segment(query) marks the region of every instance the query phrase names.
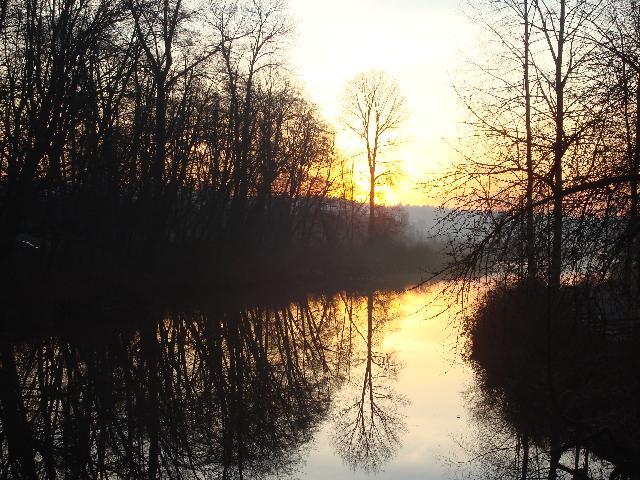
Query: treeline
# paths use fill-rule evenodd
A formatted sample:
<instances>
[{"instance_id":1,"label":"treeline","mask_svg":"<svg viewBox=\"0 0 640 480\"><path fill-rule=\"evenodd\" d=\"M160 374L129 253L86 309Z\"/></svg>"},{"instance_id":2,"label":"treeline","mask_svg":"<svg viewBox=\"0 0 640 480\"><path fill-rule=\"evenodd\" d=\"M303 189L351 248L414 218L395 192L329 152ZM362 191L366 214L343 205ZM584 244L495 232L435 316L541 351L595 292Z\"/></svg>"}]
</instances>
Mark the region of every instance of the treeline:
<instances>
[{"instance_id":1,"label":"treeline","mask_svg":"<svg viewBox=\"0 0 640 480\"><path fill-rule=\"evenodd\" d=\"M598 283L617 276L637 295L640 276L639 221L640 113L640 6L633 0L598 1L572 0L535 1L529 0L477 1L477 23L486 26L486 58L479 48L474 77L469 77L460 92L470 111L471 139L463 159L445 176L454 220L447 228L465 241L452 242L456 274L468 279L479 275L538 280L554 288L578 278Z\"/></svg>"},{"instance_id":2,"label":"treeline","mask_svg":"<svg viewBox=\"0 0 640 480\"><path fill-rule=\"evenodd\" d=\"M153 262L172 251L209 253L229 246L238 251L258 247L361 242L367 213L355 199L354 173L334 149L334 133L297 85L286 63L286 46L292 39L292 24L281 1L247 0L213 2L124 0L6 0L0 7L0 255L7 260L17 251L39 247L40 267L105 258L105 252Z\"/></svg>"}]
</instances>

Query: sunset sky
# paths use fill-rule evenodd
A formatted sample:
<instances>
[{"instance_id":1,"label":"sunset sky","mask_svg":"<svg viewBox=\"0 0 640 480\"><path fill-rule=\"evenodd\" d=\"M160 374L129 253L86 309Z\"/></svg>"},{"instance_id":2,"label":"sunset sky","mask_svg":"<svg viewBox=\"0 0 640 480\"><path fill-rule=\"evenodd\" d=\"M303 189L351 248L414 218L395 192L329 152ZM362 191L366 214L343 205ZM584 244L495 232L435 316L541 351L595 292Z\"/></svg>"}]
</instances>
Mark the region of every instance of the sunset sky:
<instances>
[{"instance_id":1,"label":"sunset sky","mask_svg":"<svg viewBox=\"0 0 640 480\"><path fill-rule=\"evenodd\" d=\"M450 163L454 155L451 145L455 142L466 114L454 90L457 73L466 61L466 52L473 39L471 21L462 13L458 0L397 0L392 2L383 0L289 0L290 10L297 28L292 54L293 64L307 92L318 105L327 119L339 128L340 97L346 83L359 72L374 69L385 70L398 81L407 100L410 116L402 135L405 139L401 147L389 153L390 157L402 161L405 175L392 191L385 192L383 200L389 204L401 203L410 204L435 203L421 190L416 188L416 183L424 180ZM346 144L344 135L338 138L338 146Z\"/></svg>"}]
</instances>

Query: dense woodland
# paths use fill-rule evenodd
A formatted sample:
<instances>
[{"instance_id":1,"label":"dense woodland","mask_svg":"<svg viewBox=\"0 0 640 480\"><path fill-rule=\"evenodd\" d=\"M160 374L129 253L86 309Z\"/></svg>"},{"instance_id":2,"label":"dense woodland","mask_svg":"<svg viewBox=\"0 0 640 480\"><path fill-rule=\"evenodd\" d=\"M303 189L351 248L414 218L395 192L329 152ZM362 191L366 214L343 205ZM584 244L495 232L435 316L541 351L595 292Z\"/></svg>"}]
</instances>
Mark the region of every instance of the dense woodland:
<instances>
[{"instance_id":1,"label":"dense woodland","mask_svg":"<svg viewBox=\"0 0 640 480\"><path fill-rule=\"evenodd\" d=\"M94 269L121 263L157 265L165 261L215 264L220 259L261 251L273 254L299 247L361 245L367 240L367 206L356 201L354 163L340 156L334 146L334 132L303 93L287 63L287 48L292 39L293 26L282 3L270 0L246 0L231 2L158 1L6 0L0 6L0 256L20 271L28 261L44 272L76 265ZM400 212L382 208L375 215L381 231L398 232L404 216Z\"/></svg>"}]
</instances>

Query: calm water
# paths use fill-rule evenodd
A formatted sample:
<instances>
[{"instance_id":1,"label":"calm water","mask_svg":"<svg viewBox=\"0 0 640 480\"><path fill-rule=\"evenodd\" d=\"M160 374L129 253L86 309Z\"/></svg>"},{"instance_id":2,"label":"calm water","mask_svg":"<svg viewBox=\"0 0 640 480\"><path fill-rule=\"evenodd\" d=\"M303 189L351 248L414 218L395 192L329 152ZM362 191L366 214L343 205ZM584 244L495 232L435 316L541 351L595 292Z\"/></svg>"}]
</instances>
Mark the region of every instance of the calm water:
<instances>
[{"instance_id":1,"label":"calm water","mask_svg":"<svg viewBox=\"0 0 640 480\"><path fill-rule=\"evenodd\" d=\"M373 382L374 389L384 389L380 396L395 395L396 403L386 402L380 408L393 410L398 425L397 442L391 455L376 465L368 465L364 453L356 463L346 454L344 442L337 444L334 437L345 432L345 423L352 427L359 407L355 405L362 390L362 367L340 389L332 408L333 415L322 423L309 448L309 454L298 475L301 478L318 479L325 478L368 478L376 472L383 478L410 479L433 479L450 478L461 469L450 464L468 456L460 444L468 440L471 434L469 426L470 421L463 394L472 382L472 372L460 359L454 316L455 310L444 311L446 306L436 298L439 285L414 291L398 293L377 294L387 300L386 311L380 305L374 309L374 321L377 313L382 324L375 332L378 344L376 349L379 355L388 356L396 366L396 376L386 377L380 368L375 373L380 377L377 383ZM367 305L363 298L358 303L356 323L366 329ZM372 442L392 443L384 431L373 425ZM370 405L364 404L365 411L370 413Z\"/></svg>"},{"instance_id":2,"label":"calm water","mask_svg":"<svg viewBox=\"0 0 640 480\"><path fill-rule=\"evenodd\" d=\"M434 285L417 290L305 296L249 303L212 301L203 307L166 311L143 310L130 312L115 325L107 312L97 316L59 311L54 318L72 317L76 327L54 335L32 331L20 336L3 335L0 342L1 478L302 478L306 479L349 478L436 479L447 478L522 478L523 467L529 478L570 478L569 467L589 473L588 478L608 478L614 467L585 452L592 449L633 472L637 441L618 426L635 424L638 403L632 413L608 412L597 428L581 420L570 424L539 406L545 395L534 380L533 368L501 384L508 374L473 368L461 360L462 345L454 307L449 308L437 294L443 285ZM588 408L601 390L592 390L565 401L572 413ZM505 365L525 371L513 356ZM618 447L600 432L615 432ZM635 402L635 390L619 393ZM548 474L553 461L558 476ZM526 365L536 365L536 358L527 358ZM497 340L492 352L502 353ZM615 384L635 384L628 379Z\"/></svg>"}]
</instances>

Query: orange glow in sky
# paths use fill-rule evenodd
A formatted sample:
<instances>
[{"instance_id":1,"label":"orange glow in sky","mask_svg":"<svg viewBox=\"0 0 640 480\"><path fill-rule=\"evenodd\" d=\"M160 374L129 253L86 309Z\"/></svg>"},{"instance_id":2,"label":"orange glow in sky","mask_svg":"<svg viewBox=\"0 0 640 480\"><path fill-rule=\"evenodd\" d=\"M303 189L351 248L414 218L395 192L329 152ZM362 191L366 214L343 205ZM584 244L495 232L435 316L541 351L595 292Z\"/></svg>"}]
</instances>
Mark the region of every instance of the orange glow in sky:
<instances>
[{"instance_id":1,"label":"orange glow in sky","mask_svg":"<svg viewBox=\"0 0 640 480\"><path fill-rule=\"evenodd\" d=\"M472 42L471 27L455 0L398 0L391 2L383 0L289 0L289 7L297 28L292 50L293 65L311 99L316 102L324 115L338 130L337 146L348 155L355 155L361 172L360 189L366 190L366 158L362 152L355 149L346 132L340 132L340 100L345 84L359 72L374 69L384 70L397 80L406 98L410 116L404 127L402 144L387 153L387 159L400 160L404 174L393 187L382 188L380 200L388 204L422 204L435 202L419 185L449 165L455 154L453 149L466 113L454 89L457 72L465 61L465 53Z\"/></svg>"}]
</instances>

